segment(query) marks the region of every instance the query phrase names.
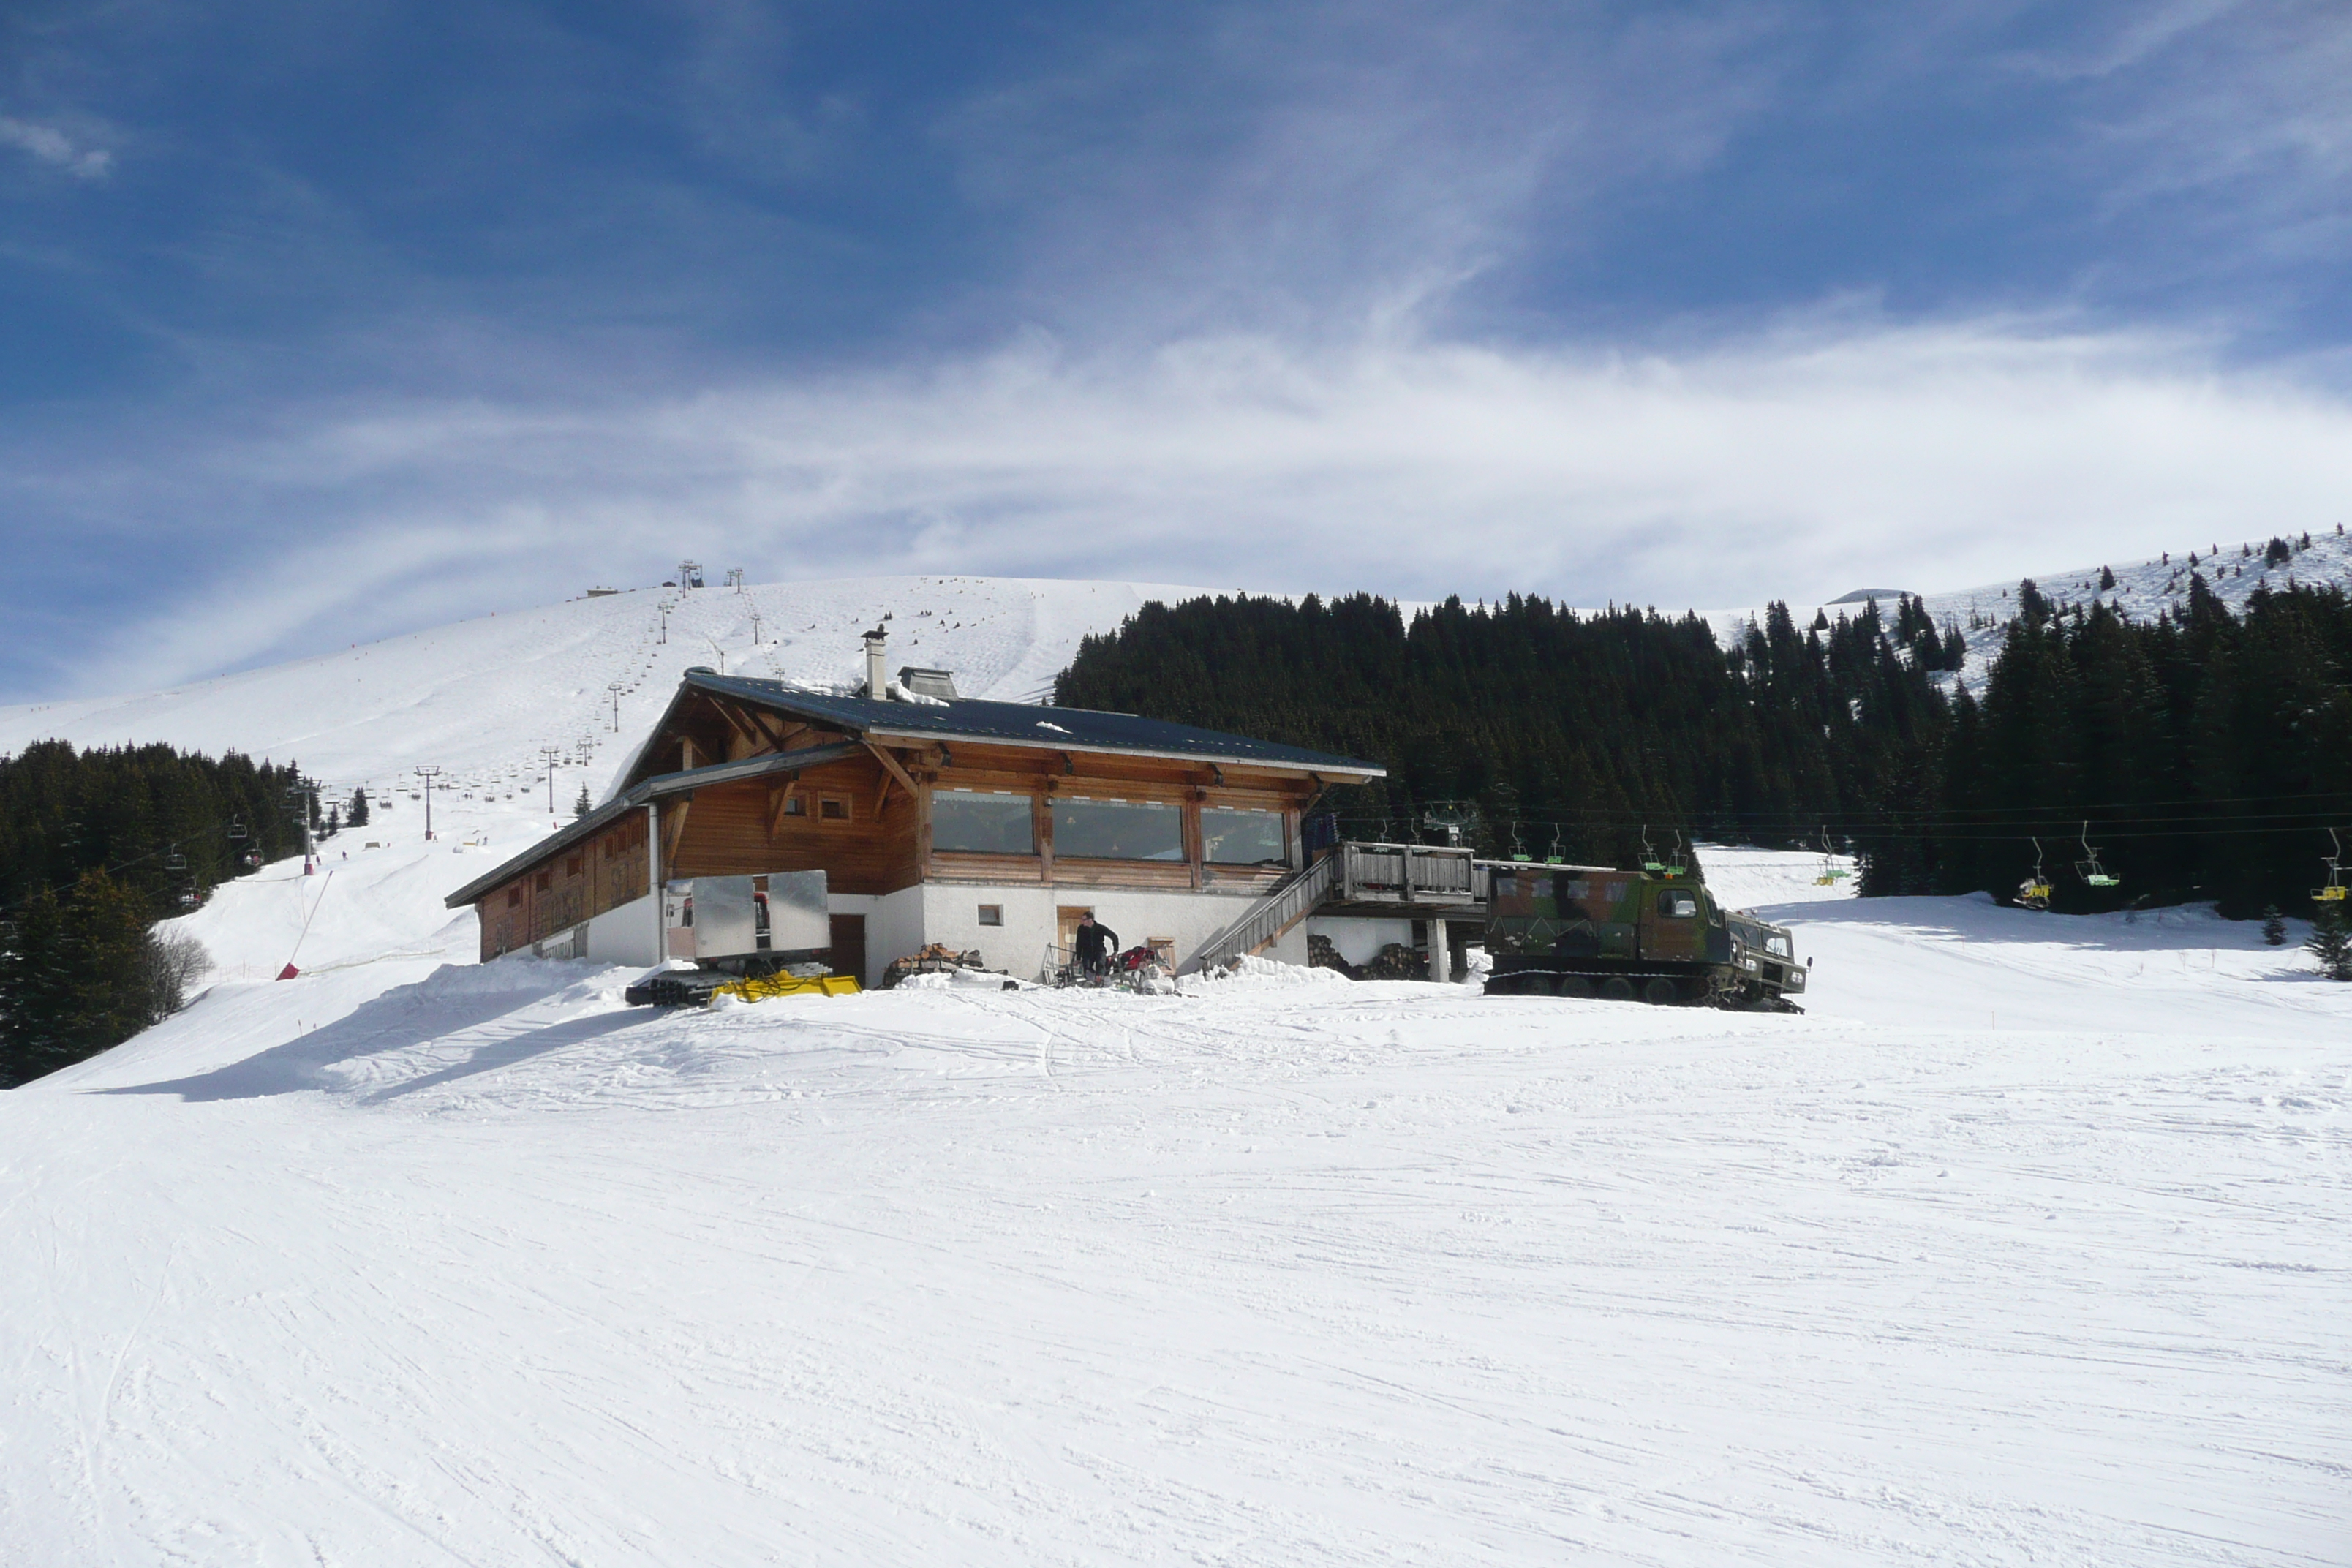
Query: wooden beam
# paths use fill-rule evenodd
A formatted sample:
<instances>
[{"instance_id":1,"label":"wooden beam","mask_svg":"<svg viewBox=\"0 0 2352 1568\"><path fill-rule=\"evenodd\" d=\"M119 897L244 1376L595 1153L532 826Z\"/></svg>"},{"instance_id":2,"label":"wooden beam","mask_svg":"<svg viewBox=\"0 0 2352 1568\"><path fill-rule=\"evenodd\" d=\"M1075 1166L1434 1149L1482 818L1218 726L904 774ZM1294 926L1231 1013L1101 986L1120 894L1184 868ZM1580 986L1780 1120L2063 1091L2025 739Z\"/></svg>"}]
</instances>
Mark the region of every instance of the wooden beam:
<instances>
[{"instance_id":1,"label":"wooden beam","mask_svg":"<svg viewBox=\"0 0 2352 1568\"><path fill-rule=\"evenodd\" d=\"M761 746L771 743L765 735L736 712L730 704L713 703L713 705L729 726L756 751Z\"/></svg>"},{"instance_id":2,"label":"wooden beam","mask_svg":"<svg viewBox=\"0 0 2352 1568\"><path fill-rule=\"evenodd\" d=\"M789 806L798 789L798 774L794 773L783 782L771 786L766 832L768 839L772 842L781 831Z\"/></svg>"},{"instance_id":3,"label":"wooden beam","mask_svg":"<svg viewBox=\"0 0 2352 1568\"><path fill-rule=\"evenodd\" d=\"M688 816L693 799L691 794L675 798L662 813L663 825L661 867L665 879L673 875L677 851Z\"/></svg>"},{"instance_id":4,"label":"wooden beam","mask_svg":"<svg viewBox=\"0 0 2352 1568\"><path fill-rule=\"evenodd\" d=\"M919 790L904 767L891 752L871 742L866 742L866 747L882 763L890 778L894 778L906 788L911 797L919 796ZM880 798L887 799L887 781ZM881 803L877 800L877 816Z\"/></svg>"}]
</instances>

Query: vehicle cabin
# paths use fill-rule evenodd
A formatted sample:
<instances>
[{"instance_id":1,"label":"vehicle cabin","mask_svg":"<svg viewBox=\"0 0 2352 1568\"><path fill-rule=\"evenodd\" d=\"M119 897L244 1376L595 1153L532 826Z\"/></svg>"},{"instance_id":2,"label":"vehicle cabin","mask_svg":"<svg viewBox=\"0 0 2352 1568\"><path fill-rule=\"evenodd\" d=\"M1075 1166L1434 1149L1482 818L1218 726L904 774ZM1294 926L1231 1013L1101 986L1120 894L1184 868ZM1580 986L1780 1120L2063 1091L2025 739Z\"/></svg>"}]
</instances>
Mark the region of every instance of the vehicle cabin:
<instances>
[{"instance_id":1,"label":"vehicle cabin","mask_svg":"<svg viewBox=\"0 0 2352 1568\"><path fill-rule=\"evenodd\" d=\"M868 637L868 696L840 696L692 668L606 804L454 894L448 905L478 909L484 961L519 951L651 964L665 953L661 889L689 879L819 869L826 873L834 969L872 984L892 959L938 942L1025 977L1042 969L1089 909L1127 943L1166 942L1179 960L1217 934L1305 861L1301 816L1325 789L1382 776L1375 763L1124 714L931 696L944 672L907 670L897 683L881 680L877 639Z\"/></svg>"}]
</instances>

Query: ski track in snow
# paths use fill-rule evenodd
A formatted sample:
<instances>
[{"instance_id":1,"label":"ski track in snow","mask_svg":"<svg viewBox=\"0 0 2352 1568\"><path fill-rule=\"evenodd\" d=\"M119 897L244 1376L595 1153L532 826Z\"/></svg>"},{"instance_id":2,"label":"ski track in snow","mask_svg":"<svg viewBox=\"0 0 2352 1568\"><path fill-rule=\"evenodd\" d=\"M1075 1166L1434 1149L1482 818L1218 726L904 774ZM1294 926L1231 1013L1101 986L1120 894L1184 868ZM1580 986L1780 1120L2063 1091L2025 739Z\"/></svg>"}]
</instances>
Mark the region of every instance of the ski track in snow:
<instances>
[{"instance_id":1,"label":"ski track in snow","mask_svg":"<svg viewBox=\"0 0 2352 1568\"><path fill-rule=\"evenodd\" d=\"M1705 850L1714 886L1795 924L1816 967L1811 1014L1791 1018L1474 994L1455 986L1229 983L1168 998L943 988L663 1015L618 1004L625 972L529 960L464 963L471 931L443 924L443 955L351 963L290 983L223 980L185 1015L93 1061L0 1099L0 1350L11 1409L0 1439L0 1531L16 1561L72 1563L1037 1562L2271 1564L2342 1563L2352 1405L2343 1331L2352 999L2242 926L2193 914L2070 921L1955 900L1856 900L1812 885L1813 857ZM355 900L322 903L311 942L363 945Z\"/></svg>"},{"instance_id":2,"label":"ski track in snow","mask_svg":"<svg viewBox=\"0 0 2352 1568\"><path fill-rule=\"evenodd\" d=\"M1170 999L952 988L660 1015L618 1004L623 972L520 959L475 964L476 924L441 897L549 830L536 749L593 725L625 673L623 741L641 733L690 662L820 682L851 679L860 631L891 608L892 664L948 664L970 691L1034 697L1081 637L1166 589L946 578L694 593L661 645L646 592L487 620L149 697L0 711L0 742L163 740L299 759L342 787L440 763L434 844L404 790L376 823L328 842L320 878L285 862L224 888L182 921L215 955L212 987L184 1014L92 1061L0 1099L0 1561L46 1563L874 1563L2294 1564L2351 1562L2352 1386L2345 1342L2352 989L2318 982L2304 955L2198 910L2094 918L2035 916L1976 900L1869 900L1816 883L1817 857L1704 848L1716 890L1793 926L1816 967L1806 1017L1752 1016L1387 984L1228 983ZM589 764L558 771L558 806L622 763L609 729Z\"/></svg>"}]
</instances>

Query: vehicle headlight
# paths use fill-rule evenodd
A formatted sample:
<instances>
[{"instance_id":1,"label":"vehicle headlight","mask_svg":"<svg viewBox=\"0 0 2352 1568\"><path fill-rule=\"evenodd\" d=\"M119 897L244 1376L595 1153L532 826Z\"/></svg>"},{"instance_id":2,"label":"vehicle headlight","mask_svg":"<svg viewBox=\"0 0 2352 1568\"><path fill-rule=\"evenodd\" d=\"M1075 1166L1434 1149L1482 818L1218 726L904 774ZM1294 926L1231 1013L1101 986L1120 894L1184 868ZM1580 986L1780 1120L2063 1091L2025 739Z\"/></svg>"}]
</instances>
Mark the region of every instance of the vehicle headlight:
<instances>
[{"instance_id":1,"label":"vehicle headlight","mask_svg":"<svg viewBox=\"0 0 2352 1568\"><path fill-rule=\"evenodd\" d=\"M1759 960L1751 956L1742 956L1739 962L1742 968L1750 972L1757 972L1760 966Z\"/></svg>"}]
</instances>

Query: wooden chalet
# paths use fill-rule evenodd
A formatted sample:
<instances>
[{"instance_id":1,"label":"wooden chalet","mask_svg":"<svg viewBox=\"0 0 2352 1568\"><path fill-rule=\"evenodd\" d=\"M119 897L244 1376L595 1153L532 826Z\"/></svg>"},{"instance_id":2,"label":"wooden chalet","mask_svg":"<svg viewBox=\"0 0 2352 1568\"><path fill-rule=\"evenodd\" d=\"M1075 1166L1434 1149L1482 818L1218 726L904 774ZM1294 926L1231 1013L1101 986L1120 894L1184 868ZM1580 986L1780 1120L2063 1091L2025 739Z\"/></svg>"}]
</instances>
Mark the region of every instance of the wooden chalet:
<instances>
[{"instance_id":1,"label":"wooden chalet","mask_svg":"<svg viewBox=\"0 0 2352 1568\"><path fill-rule=\"evenodd\" d=\"M483 960L519 951L652 963L667 952L661 891L676 879L818 869L826 873L835 969L872 984L892 959L936 942L1025 976L1067 945L1080 910L1091 910L1127 943L1168 942L1179 961L1228 930L1262 898L1307 865L1300 832L1303 813L1326 788L1382 776L1370 763L1124 714L921 695L922 686L879 679L878 638L868 639L869 696L845 697L692 668L606 804L449 897L450 907L477 907Z\"/></svg>"}]
</instances>

